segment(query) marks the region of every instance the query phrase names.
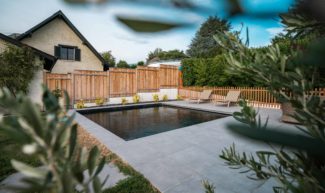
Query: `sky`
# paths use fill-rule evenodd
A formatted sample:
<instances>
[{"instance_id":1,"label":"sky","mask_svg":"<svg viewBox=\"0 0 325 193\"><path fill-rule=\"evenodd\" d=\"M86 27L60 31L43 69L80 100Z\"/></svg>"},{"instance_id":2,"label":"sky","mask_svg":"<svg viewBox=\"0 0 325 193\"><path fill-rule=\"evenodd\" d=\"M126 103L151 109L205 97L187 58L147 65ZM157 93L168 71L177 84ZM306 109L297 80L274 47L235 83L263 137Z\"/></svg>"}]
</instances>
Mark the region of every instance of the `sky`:
<instances>
[{"instance_id":1,"label":"sky","mask_svg":"<svg viewBox=\"0 0 325 193\"><path fill-rule=\"evenodd\" d=\"M175 49L186 50L199 27L206 19L209 15L216 15L220 17L225 17L225 7L227 6L223 0L188 0L202 6L201 11L186 10L182 10L161 6L157 7L149 3L144 5L125 3L114 3L95 5L73 5L65 3L63 0L0 0L0 33L8 35L12 33L22 33L39 23L60 9L95 48L98 52L111 51L114 57L118 60L124 60L131 64L137 63L139 61L145 61L148 53L158 47L167 50ZM249 28L250 47L255 47L264 46L270 44L270 40L277 34L284 30L277 16L262 19L248 16L237 16L229 18L234 30L239 30L243 23L245 27ZM138 33L133 31L116 20L116 15L125 15L129 17L141 17L145 18L149 17L161 20L182 22L190 24L184 27L157 33ZM242 7L249 13L259 14L258 13L274 11L279 12L285 12L294 0L241 0ZM242 32L242 37L247 36Z\"/></svg>"}]
</instances>

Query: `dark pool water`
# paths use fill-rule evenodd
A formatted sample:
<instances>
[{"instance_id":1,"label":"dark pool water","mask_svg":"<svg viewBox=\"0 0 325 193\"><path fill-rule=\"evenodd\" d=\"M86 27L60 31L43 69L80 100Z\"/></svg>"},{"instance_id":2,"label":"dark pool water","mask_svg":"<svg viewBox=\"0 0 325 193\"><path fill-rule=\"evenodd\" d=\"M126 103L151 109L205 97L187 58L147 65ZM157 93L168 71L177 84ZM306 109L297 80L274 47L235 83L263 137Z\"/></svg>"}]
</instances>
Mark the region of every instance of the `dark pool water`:
<instances>
[{"instance_id":1,"label":"dark pool water","mask_svg":"<svg viewBox=\"0 0 325 193\"><path fill-rule=\"evenodd\" d=\"M90 111L88 112L80 112L86 117L112 132L125 140L130 140L143 137L188 126L200 123L209 121L220 118L225 117L225 115L214 113L173 107L165 106L157 106L155 107L144 107L136 109L112 110L103 110L95 112Z\"/></svg>"}]
</instances>

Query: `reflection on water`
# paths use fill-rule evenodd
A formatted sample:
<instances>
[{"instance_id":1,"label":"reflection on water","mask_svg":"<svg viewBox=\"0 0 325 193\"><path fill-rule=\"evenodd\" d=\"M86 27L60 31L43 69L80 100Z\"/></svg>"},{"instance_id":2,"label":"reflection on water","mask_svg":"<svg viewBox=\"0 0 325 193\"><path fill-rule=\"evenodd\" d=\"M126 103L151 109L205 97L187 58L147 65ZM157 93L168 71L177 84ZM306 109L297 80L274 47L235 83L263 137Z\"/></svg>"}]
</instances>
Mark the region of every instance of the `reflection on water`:
<instances>
[{"instance_id":1,"label":"reflection on water","mask_svg":"<svg viewBox=\"0 0 325 193\"><path fill-rule=\"evenodd\" d=\"M125 140L130 140L159 133L179 128L212 120L224 117L224 115L213 113L191 110L181 108L177 108L161 106L162 107L154 107L137 109L116 111L108 112L99 112L83 114L87 117Z\"/></svg>"}]
</instances>

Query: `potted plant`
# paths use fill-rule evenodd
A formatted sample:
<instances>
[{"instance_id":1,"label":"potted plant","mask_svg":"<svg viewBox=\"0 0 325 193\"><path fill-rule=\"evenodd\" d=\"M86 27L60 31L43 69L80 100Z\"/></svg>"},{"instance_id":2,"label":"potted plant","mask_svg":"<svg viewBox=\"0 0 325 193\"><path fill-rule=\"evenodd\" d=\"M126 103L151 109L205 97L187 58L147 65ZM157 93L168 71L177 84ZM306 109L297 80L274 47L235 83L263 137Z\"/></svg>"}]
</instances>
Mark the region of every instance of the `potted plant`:
<instances>
[{"instance_id":1,"label":"potted plant","mask_svg":"<svg viewBox=\"0 0 325 193\"><path fill-rule=\"evenodd\" d=\"M103 105L104 103L104 99L102 98L97 98L95 101L96 105L99 106Z\"/></svg>"},{"instance_id":2,"label":"potted plant","mask_svg":"<svg viewBox=\"0 0 325 193\"><path fill-rule=\"evenodd\" d=\"M62 96L62 90L58 88L54 89L52 92L53 94L57 99L60 105L60 106L64 106L65 105L64 100L64 98Z\"/></svg>"},{"instance_id":3,"label":"potted plant","mask_svg":"<svg viewBox=\"0 0 325 193\"><path fill-rule=\"evenodd\" d=\"M159 95L157 94L153 94L153 100L154 102L158 102L159 100Z\"/></svg>"},{"instance_id":4,"label":"potted plant","mask_svg":"<svg viewBox=\"0 0 325 193\"><path fill-rule=\"evenodd\" d=\"M124 105L128 104L128 100L127 99L123 97L121 100L121 104Z\"/></svg>"},{"instance_id":5,"label":"potted plant","mask_svg":"<svg viewBox=\"0 0 325 193\"><path fill-rule=\"evenodd\" d=\"M140 101L140 96L137 94L133 96L133 103L139 103Z\"/></svg>"}]
</instances>

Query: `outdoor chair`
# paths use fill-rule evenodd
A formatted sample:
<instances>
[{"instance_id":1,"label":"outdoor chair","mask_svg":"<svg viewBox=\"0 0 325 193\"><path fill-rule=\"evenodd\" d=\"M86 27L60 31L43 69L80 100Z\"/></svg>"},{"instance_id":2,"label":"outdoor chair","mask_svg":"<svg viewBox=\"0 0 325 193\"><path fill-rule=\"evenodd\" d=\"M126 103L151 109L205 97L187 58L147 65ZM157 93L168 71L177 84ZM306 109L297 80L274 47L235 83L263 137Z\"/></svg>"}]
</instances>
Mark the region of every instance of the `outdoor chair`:
<instances>
[{"instance_id":1,"label":"outdoor chair","mask_svg":"<svg viewBox=\"0 0 325 193\"><path fill-rule=\"evenodd\" d=\"M212 90L205 90L201 92L198 97L189 98L188 100L189 102L193 102L198 103L198 104L202 102L206 102L210 100L210 97L212 93Z\"/></svg>"},{"instance_id":2,"label":"outdoor chair","mask_svg":"<svg viewBox=\"0 0 325 193\"><path fill-rule=\"evenodd\" d=\"M229 107L231 103L235 103L238 102L240 95L241 92L239 91L229 91L226 96L225 99L218 99L214 100L214 102L215 106L218 102L225 103L227 104L227 107Z\"/></svg>"}]
</instances>

